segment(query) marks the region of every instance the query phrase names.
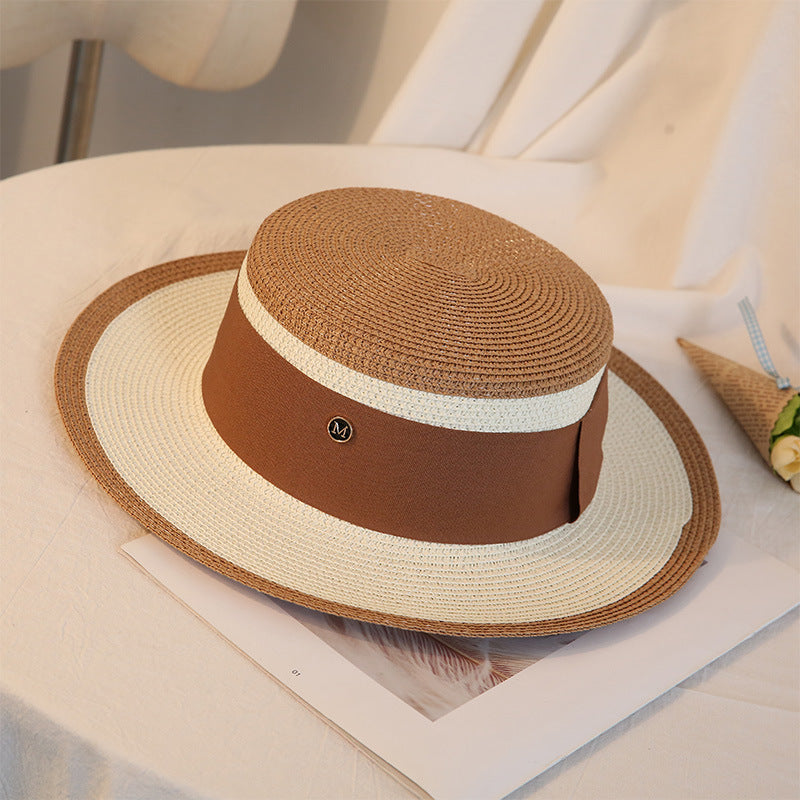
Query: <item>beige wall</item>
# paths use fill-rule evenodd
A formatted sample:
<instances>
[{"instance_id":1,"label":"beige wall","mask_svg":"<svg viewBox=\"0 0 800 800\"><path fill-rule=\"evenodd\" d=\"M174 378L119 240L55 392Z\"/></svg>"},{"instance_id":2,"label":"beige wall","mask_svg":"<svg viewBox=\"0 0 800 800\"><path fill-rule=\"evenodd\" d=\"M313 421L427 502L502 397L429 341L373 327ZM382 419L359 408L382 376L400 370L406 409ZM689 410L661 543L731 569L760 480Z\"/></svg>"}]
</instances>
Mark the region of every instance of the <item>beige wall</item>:
<instances>
[{"instance_id":1,"label":"beige wall","mask_svg":"<svg viewBox=\"0 0 800 800\"><path fill-rule=\"evenodd\" d=\"M193 145L283 142L365 142L442 12L447 0L299 0L283 51L271 73L258 84L242 90L220 93L179 88L151 75L114 46L106 46L89 156L132 150ZM70 50L66 43L29 64L0 72L0 175L6 177L53 163Z\"/></svg>"}]
</instances>

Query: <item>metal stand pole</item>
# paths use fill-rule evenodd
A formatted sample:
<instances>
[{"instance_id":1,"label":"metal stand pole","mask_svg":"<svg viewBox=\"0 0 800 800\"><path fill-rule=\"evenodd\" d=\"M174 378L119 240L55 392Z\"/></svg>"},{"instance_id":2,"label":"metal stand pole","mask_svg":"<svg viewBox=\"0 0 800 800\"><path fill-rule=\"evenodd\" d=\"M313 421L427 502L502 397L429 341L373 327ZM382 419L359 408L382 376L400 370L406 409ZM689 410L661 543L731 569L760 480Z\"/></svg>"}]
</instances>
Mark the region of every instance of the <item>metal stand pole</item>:
<instances>
[{"instance_id":1,"label":"metal stand pole","mask_svg":"<svg viewBox=\"0 0 800 800\"><path fill-rule=\"evenodd\" d=\"M86 157L90 138L104 45L103 40L77 40L73 43L56 158L57 163Z\"/></svg>"}]
</instances>

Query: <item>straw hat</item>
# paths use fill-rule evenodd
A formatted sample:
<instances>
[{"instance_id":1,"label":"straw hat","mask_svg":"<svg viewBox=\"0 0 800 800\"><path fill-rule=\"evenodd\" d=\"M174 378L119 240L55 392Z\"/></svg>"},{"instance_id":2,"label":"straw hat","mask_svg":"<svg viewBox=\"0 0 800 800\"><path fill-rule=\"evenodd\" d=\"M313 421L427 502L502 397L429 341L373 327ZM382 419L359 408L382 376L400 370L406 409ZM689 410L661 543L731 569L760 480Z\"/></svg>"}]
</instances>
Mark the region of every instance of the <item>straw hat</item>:
<instances>
[{"instance_id":1,"label":"straw hat","mask_svg":"<svg viewBox=\"0 0 800 800\"><path fill-rule=\"evenodd\" d=\"M453 200L398 190L355 188L323 192L294 201L268 216L247 251L197 256L150 268L111 287L80 315L65 338L56 365L56 393L67 430L85 463L111 496L150 530L205 565L266 593L317 609L372 622L447 634L490 636L546 634L590 628L634 615L674 593L699 566L717 534L720 515L716 482L707 452L684 412L652 377L612 346L612 321L607 303L592 280L556 248L506 220Z\"/></svg>"}]
</instances>

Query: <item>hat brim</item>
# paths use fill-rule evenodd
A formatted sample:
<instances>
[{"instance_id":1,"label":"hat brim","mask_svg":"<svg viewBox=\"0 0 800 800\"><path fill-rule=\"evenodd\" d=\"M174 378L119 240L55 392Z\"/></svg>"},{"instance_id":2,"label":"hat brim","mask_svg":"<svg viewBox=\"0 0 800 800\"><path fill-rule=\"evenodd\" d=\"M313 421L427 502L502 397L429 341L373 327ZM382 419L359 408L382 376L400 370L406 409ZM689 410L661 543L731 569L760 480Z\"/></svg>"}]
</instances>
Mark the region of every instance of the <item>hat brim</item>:
<instances>
[{"instance_id":1,"label":"hat brim","mask_svg":"<svg viewBox=\"0 0 800 800\"><path fill-rule=\"evenodd\" d=\"M87 307L70 329L59 352L55 373L56 398L69 435L93 475L113 498L149 530L202 564L267 594L325 612L380 624L459 636L531 636L584 630L630 617L664 600L680 588L700 565L716 537L720 521L719 497L712 465L702 441L683 411L659 383L616 349L609 364L609 420L604 441L604 463L595 500L576 522L525 542L496 545L448 545L413 541L361 528L329 516L281 492L242 463L222 442L204 412L199 379L245 252L237 251L182 259L145 270L114 285Z\"/></svg>"}]
</instances>

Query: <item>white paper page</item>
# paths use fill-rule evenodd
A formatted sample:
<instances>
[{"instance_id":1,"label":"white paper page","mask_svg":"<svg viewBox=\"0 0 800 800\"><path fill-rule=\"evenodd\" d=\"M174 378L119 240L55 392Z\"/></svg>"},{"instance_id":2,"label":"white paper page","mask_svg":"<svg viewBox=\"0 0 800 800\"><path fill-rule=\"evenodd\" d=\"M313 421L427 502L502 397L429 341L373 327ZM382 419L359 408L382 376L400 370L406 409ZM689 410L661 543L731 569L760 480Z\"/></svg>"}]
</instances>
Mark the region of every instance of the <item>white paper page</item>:
<instances>
[{"instance_id":1,"label":"white paper page","mask_svg":"<svg viewBox=\"0 0 800 800\"><path fill-rule=\"evenodd\" d=\"M125 545L123 550L161 585L298 696L438 800L468 797L502 798L797 605L797 577L793 570L736 537L721 535L704 564L681 591L658 606L631 619L579 634L521 639L452 639L405 632L344 620L277 601L219 575L179 553L150 534Z\"/></svg>"}]
</instances>

